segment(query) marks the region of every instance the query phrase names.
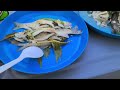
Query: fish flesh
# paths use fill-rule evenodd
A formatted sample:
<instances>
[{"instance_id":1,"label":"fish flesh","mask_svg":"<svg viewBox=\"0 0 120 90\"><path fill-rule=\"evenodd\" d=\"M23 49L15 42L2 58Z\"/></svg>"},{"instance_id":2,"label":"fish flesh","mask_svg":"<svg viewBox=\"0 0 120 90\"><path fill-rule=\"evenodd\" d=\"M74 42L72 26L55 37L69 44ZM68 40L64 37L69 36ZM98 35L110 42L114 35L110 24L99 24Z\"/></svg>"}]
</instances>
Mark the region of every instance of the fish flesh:
<instances>
[{"instance_id":1,"label":"fish flesh","mask_svg":"<svg viewBox=\"0 0 120 90\"><path fill-rule=\"evenodd\" d=\"M12 30L22 29L20 28L25 29L32 30L36 30L43 27L40 25L47 25L45 24L52 26L50 27L54 27L53 22L51 21L49 21L42 19L32 22L28 23L20 23L14 22L15 26L16 27Z\"/></svg>"},{"instance_id":2,"label":"fish flesh","mask_svg":"<svg viewBox=\"0 0 120 90\"><path fill-rule=\"evenodd\" d=\"M46 24L52 26L50 27L54 27L53 21L49 21L44 19L39 19L41 20L37 20L36 23L40 24L38 25L42 25Z\"/></svg>"},{"instance_id":3,"label":"fish flesh","mask_svg":"<svg viewBox=\"0 0 120 90\"><path fill-rule=\"evenodd\" d=\"M53 33L48 34L50 33L42 33L40 34L36 36L35 35L35 40L39 41L43 41L48 39L49 38L55 34Z\"/></svg>"},{"instance_id":4,"label":"fish flesh","mask_svg":"<svg viewBox=\"0 0 120 90\"><path fill-rule=\"evenodd\" d=\"M39 28L39 24L35 23L20 23L14 22L15 28L12 29L14 30L21 29L34 30L38 29Z\"/></svg>"},{"instance_id":5,"label":"fish flesh","mask_svg":"<svg viewBox=\"0 0 120 90\"><path fill-rule=\"evenodd\" d=\"M54 32L58 35L56 36L60 36L64 37L69 38L69 34L81 34L83 32L80 30L75 30L77 29L72 30L68 29L59 29Z\"/></svg>"},{"instance_id":6,"label":"fish flesh","mask_svg":"<svg viewBox=\"0 0 120 90\"><path fill-rule=\"evenodd\" d=\"M24 42L24 40L20 38L14 37L15 40L20 42Z\"/></svg>"},{"instance_id":7,"label":"fish flesh","mask_svg":"<svg viewBox=\"0 0 120 90\"><path fill-rule=\"evenodd\" d=\"M59 37L55 35L53 36L51 36L50 39L62 41L63 40Z\"/></svg>"},{"instance_id":8,"label":"fish flesh","mask_svg":"<svg viewBox=\"0 0 120 90\"><path fill-rule=\"evenodd\" d=\"M6 37L1 40L0 41L8 40L14 38L15 37L15 33L11 34L9 34L5 36Z\"/></svg>"},{"instance_id":9,"label":"fish flesh","mask_svg":"<svg viewBox=\"0 0 120 90\"><path fill-rule=\"evenodd\" d=\"M42 28L44 29L39 29L32 33L33 36L35 36L43 32L49 32L54 33L55 31L55 29L49 28Z\"/></svg>"}]
</instances>

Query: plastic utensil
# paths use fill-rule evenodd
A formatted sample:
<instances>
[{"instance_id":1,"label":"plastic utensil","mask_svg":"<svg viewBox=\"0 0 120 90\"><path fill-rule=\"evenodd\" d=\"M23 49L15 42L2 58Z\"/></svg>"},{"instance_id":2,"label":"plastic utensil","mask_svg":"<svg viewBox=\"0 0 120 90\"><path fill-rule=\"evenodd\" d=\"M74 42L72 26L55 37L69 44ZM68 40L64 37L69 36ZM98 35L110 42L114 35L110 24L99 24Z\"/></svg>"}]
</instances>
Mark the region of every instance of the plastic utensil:
<instances>
[{"instance_id":1,"label":"plastic utensil","mask_svg":"<svg viewBox=\"0 0 120 90\"><path fill-rule=\"evenodd\" d=\"M1 73L13 66L21 61L26 58L38 58L42 57L44 53L43 52L40 48L33 46L31 47L27 47L29 48L24 49L20 56L16 59L0 67L0 73Z\"/></svg>"}]
</instances>

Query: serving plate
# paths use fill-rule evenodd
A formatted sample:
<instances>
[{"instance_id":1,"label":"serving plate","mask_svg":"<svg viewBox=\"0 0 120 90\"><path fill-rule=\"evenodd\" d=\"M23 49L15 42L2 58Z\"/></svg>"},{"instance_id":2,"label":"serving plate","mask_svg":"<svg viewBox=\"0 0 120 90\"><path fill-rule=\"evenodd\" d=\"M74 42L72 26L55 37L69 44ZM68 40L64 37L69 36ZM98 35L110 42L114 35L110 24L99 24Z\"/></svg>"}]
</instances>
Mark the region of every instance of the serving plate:
<instances>
[{"instance_id":1,"label":"serving plate","mask_svg":"<svg viewBox=\"0 0 120 90\"><path fill-rule=\"evenodd\" d=\"M76 26L77 25L80 30L82 30L83 33L80 35L76 35L69 38L68 40L73 40L70 43L62 47L62 55L60 59L59 58L58 63L56 63L55 56L53 49L50 50L50 55L46 58L47 57L43 57L42 66L41 68L39 64L38 65L37 59L26 59L12 67L12 69L16 70L17 71L32 74L42 74L56 71L62 69L67 66L68 66L74 62L77 58L81 56L81 55L85 49L87 45L88 39L88 30L86 25L83 19L73 12L71 11L16 11L16 12L7 17L0 25L0 39L2 39L6 35L14 32L18 32L23 30L24 29L20 29L15 31L12 29L16 26L14 26L14 22L18 22L23 23L32 22L39 19L44 18L49 18L58 19L70 22L72 23L72 26ZM21 51L17 51L19 47L10 43L6 41L2 42L0 42L0 59L3 63L7 63L11 61L12 60L16 59L21 53Z\"/></svg>"},{"instance_id":2,"label":"serving plate","mask_svg":"<svg viewBox=\"0 0 120 90\"><path fill-rule=\"evenodd\" d=\"M90 28L93 28L91 29L103 35L114 38L120 38L120 35L116 34L113 34L112 32L112 28L110 26L104 27L98 26L95 20L91 17L89 17L87 11L79 11L79 14L82 19L84 19L84 20Z\"/></svg>"}]
</instances>

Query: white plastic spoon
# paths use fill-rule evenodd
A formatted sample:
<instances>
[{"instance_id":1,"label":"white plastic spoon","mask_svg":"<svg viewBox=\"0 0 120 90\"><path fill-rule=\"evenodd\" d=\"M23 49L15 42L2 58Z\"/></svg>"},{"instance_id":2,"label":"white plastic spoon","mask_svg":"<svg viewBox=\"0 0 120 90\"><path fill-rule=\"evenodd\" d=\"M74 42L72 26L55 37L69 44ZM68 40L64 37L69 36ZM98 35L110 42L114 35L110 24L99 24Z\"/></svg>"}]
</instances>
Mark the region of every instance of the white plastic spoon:
<instances>
[{"instance_id":1,"label":"white plastic spoon","mask_svg":"<svg viewBox=\"0 0 120 90\"><path fill-rule=\"evenodd\" d=\"M0 67L0 73L1 73L15 65L21 61L26 58L38 58L42 57L44 53L43 52L39 47L32 46L30 47L29 47L23 50L23 51L20 56L16 59Z\"/></svg>"}]
</instances>

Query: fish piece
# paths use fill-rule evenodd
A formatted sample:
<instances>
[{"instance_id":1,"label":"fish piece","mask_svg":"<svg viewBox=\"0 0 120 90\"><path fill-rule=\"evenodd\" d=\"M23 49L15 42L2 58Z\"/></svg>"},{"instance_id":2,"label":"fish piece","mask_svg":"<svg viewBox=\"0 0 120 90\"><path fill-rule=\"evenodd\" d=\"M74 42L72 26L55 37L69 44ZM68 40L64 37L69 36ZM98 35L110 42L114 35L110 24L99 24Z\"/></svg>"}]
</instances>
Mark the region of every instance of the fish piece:
<instances>
[{"instance_id":1,"label":"fish piece","mask_svg":"<svg viewBox=\"0 0 120 90\"><path fill-rule=\"evenodd\" d=\"M37 30L31 34L33 35L31 36L35 36L43 32L50 32L54 33L55 31L55 29L49 28L44 28Z\"/></svg>"},{"instance_id":2,"label":"fish piece","mask_svg":"<svg viewBox=\"0 0 120 90\"><path fill-rule=\"evenodd\" d=\"M15 40L19 42L23 42L25 41L21 38L14 37Z\"/></svg>"},{"instance_id":3,"label":"fish piece","mask_svg":"<svg viewBox=\"0 0 120 90\"><path fill-rule=\"evenodd\" d=\"M39 35L35 36L35 40L40 41L46 40L55 34L56 33L40 33Z\"/></svg>"},{"instance_id":4,"label":"fish piece","mask_svg":"<svg viewBox=\"0 0 120 90\"><path fill-rule=\"evenodd\" d=\"M27 41L35 39L34 38L34 36L32 35L34 31L28 30L26 30L25 33L26 37L24 39Z\"/></svg>"},{"instance_id":5,"label":"fish piece","mask_svg":"<svg viewBox=\"0 0 120 90\"><path fill-rule=\"evenodd\" d=\"M62 54L61 46L66 44L70 42L62 42L55 40L51 40L52 42L52 46L54 50L56 57L56 62L58 62L58 60Z\"/></svg>"},{"instance_id":6,"label":"fish piece","mask_svg":"<svg viewBox=\"0 0 120 90\"><path fill-rule=\"evenodd\" d=\"M50 26L46 24L44 25L45 24L41 25L40 24L40 28L49 28Z\"/></svg>"},{"instance_id":7,"label":"fish piece","mask_svg":"<svg viewBox=\"0 0 120 90\"><path fill-rule=\"evenodd\" d=\"M52 40L52 46L53 46L56 57L56 62L58 62L58 60L61 56L62 55L62 51L61 46L64 45L65 45L71 41L65 42L61 42L56 40Z\"/></svg>"},{"instance_id":8,"label":"fish piece","mask_svg":"<svg viewBox=\"0 0 120 90\"><path fill-rule=\"evenodd\" d=\"M66 29L58 29L60 30L56 30L55 33L58 35L56 36L60 36L64 37L69 38L69 34L81 34L82 33L81 30L73 29L74 30Z\"/></svg>"},{"instance_id":9,"label":"fish piece","mask_svg":"<svg viewBox=\"0 0 120 90\"><path fill-rule=\"evenodd\" d=\"M119 13L118 12L114 12L111 17L111 21L113 21L120 22L118 21Z\"/></svg>"},{"instance_id":10,"label":"fish piece","mask_svg":"<svg viewBox=\"0 0 120 90\"><path fill-rule=\"evenodd\" d=\"M61 41L54 40L50 39L52 40L48 40L51 41L52 44L54 42L60 44L61 45L65 45L70 42L72 41L63 42Z\"/></svg>"},{"instance_id":11,"label":"fish piece","mask_svg":"<svg viewBox=\"0 0 120 90\"><path fill-rule=\"evenodd\" d=\"M49 39L57 40L58 41L63 41L67 39L64 37L53 35L55 36L50 37Z\"/></svg>"},{"instance_id":12,"label":"fish piece","mask_svg":"<svg viewBox=\"0 0 120 90\"><path fill-rule=\"evenodd\" d=\"M53 21L54 28L55 26L59 26L57 22Z\"/></svg>"},{"instance_id":13,"label":"fish piece","mask_svg":"<svg viewBox=\"0 0 120 90\"><path fill-rule=\"evenodd\" d=\"M41 25L42 24L47 24L51 26L52 27L54 27L53 21L45 20L46 19L42 19L35 21Z\"/></svg>"},{"instance_id":14,"label":"fish piece","mask_svg":"<svg viewBox=\"0 0 120 90\"><path fill-rule=\"evenodd\" d=\"M120 13L119 11L118 22L119 24L120 22Z\"/></svg>"},{"instance_id":15,"label":"fish piece","mask_svg":"<svg viewBox=\"0 0 120 90\"><path fill-rule=\"evenodd\" d=\"M24 44L17 44L17 46L21 46L22 47L17 50L19 51L31 46L36 46L36 43L26 43Z\"/></svg>"},{"instance_id":16,"label":"fish piece","mask_svg":"<svg viewBox=\"0 0 120 90\"><path fill-rule=\"evenodd\" d=\"M15 33L11 34L9 34L5 36L6 37L1 40L0 41L2 41L10 39L14 37L15 37Z\"/></svg>"},{"instance_id":17,"label":"fish piece","mask_svg":"<svg viewBox=\"0 0 120 90\"><path fill-rule=\"evenodd\" d=\"M25 38L26 38L25 32L17 32L19 33L15 33L15 37L24 39Z\"/></svg>"},{"instance_id":18,"label":"fish piece","mask_svg":"<svg viewBox=\"0 0 120 90\"><path fill-rule=\"evenodd\" d=\"M62 39L55 35L49 38L52 39L53 39L61 41Z\"/></svg>"},{"instance_id":19,"label":"fish piece","mask_svg":"<svg viewBox=\"0 0 120 90\"><path fill-rule=\"evenodd\" d=\"M43 18L43 20L52 21L52 25L53 23L54 27L59 25L55 22L56 20L55 19L47 18Z\"/></svg>"},{"instance_id":20,"label":"fish piece","mask_svg":"<svg viewBox=\"0 0 120 90\"><path fill-rule=\"evenodd\" d=\"M55 43L52 43L52 47L53 46L56 57L56 62L58 62L58 60L61 56L62 52L60 45Z\"/></svg>"},{"instance_id":21,"label":"fish piece","mask_svg":"<svg viewBox=\"0 0 120 90\"><path fill-rule=\"evenodd\" d=\"M45 32L45 30L38 30L34 32L33 31L32 36L34 36L34 37L43 32Z\"/></svg>"},{"instance_id":22,"label":"fish piece","mask_svg":"<svg viewBox=\"0 0 120 90\"><path fill-rule=\"evenodd\" d=\"M33 22L31 23L20 23L14 22L15 26L16 27L12 29L14 30L21 29L34 30L38 29L39 28L39 24Z\"/></svg>"},{"instance_id":23,"label":"fish piece","mask_svg":"<svg viewBox=\"0 0 120 90\"><path fill-rule=\"evenodd\" d=\"M72 28L72 33L70 34L81 34L83 32L77 28L79 27L78 26L74 26L76 27Z\"/></svg>"},{"instance_id":24,"label":"fish piece","mask_svg":"<svg viewBox=\"0 0 120 90\"><path fill-rule=\"evenodd\" d=\"M22 23L14 22L15 26L16 27L12 30L16 30L21 28L31 30L36 30L43 27L43 25L47 25L45 24L52 26L50 27L54 27L53 22L54 21L43 20L45 19L41 19L33 22L27 23ZM42 26L41 27L41 25L42 25Z\"/></svg>"},{"instance_id":25,"label":"fish piece","mask_svg":"<svg viewBox=\"0 0 120 90\"><path fill-rule=\"evenodd\" d=\"M110 16L109 17L109 12L107 11L93 11L92 16L97 23L97 25L106 26L107 26L107 23Z\"/></svg>"},{"instance_id":26,"label":"fish piece","mask_svg":"<svg viewBox=\"0 0 120 90\"><path fill-rule=\"evenodd\" d=\"M120 24L118 19L119 15L119 12L114 12L111 17L111 24L110 22L112 29L112 33L116 34L120 34Z\"/></svg>"},{"instance_id":27,"label":"fish piece","mask_svg":"<svg viewBox=\"0 0 120 90\"><path fill-rule=\"evenodd\" d=\"M16 45L20 43L18 41L9 39L8 41L11 42L11 43Z\"/></svg>"},{"instance_id":28,"label":"fish piece","mask_svg":"<svg viewBox=\"0 0 120 90\"><path fill-rule=\"evenodd\" d=\"M54 27L55 29L63 27L61 28L71 28L72 26L72 24L68 22L59 20L58 18L58 20L47 18L43 18L46 20L53 21Z\"/></svg>"},{"instance_id":29,"label":"fish piece","mask_svg":"<svg viewBox=\"0 0 120 90\"><path fill-rule=\"evenodd\" d=\"M71 41L65 42L58 41L56 40L51 39L47 40L38 42L36 40L37 46L48 46L46 45L50 46L52 42L59 43L60 45L64 45L70 42Z\"/></svg>"},{"instance_id":30,"label":"fish piece","mask_svg":"<svg viewBox=\"0 0 120 90\"><path fill-rule=\"evenodd\" d=\"M111 25L112 29L112 33L116 34L120 34L120 25L117 23L113 23L113 21Z\"/></svg>"},{"instance_id":31,"label":"fish piece","mask_svg":"<svg viewBox=\"0 0 120 90\"><path fill-rule=\"evenodd\" d=\"M57 26L55 26L54 29L61 29L61 27Z\"/></svg>"},{"instance_id":32,"label":"fish piece","mask_svg":"<svg viewBox=\"0 0 120 90\"><path fill-rule=\"evenodd\" d=\"M41 42L36 41L36 45L40 47L50 46L51 45L51 41L46 40L44 41L39 41Z\"/></svg>"},{"instance_id":33,"label":"fish piece","mask_svg":"<svg viewBox=\"0 0 120 90\"><path fill-rule=\"evenodd\" d=\"M32 46L45 47L51 45L51 42L50 44L51 41L42 41L40 42L33 40L31 43L19 44L16 46L20 46L22 47L18 50L22 50L28 47Z\"/></svg>"},{"instance_id":34,"label":"fish piece","mask_svg":"<svg viewBox=\"0 0 120 90\"><path fill-rule=\"evenodd\" d=\"M64 22L64 25L67 30L67 28L70 29L72 28L72 24L68 22Z\"/></svg>"},{"instance_id":35,"label":"fish piece","mask_svg":"<svg viewBox=\"0 0 120 90\"><path fill-rule=\"evenodd\" d=\"M38 62L40 65L41 68L42 66L42 57L40 57L39 59L38 57Z\"/></svg>"},{"instance_id":36,"label":"fish piece","mask_svg":"<svg viewBox=\"0 0 120 90\"><path fill-rule=\"evenodd\" d=\"M56 36L60 36L64 37L69 38L69 35L67 34L71 33L71 30L59 29L60 30L56 30L55 33L58 35Z\"/></svg>"},{"instance_id":37,"label":"fish piece","mask_svg":"<svg viewBox=\"0 0 120 90\"><path fill-rule=\"evenodd\" d=\"M43 49L52 44L48 43L50 42L41 44L33 43L26 44L19 49L19 51L31 46L37 46Z\"/></svg>"},{"instance_id":38,"label":"fish piece","mask_svg":"<svg viewBox=\"0 0 120 90\"><path fill-rule=\"evenodd\" d=\"M48 56L50 53L50 47L45 47L47 48L43 49L44 53L44 56L47 57L48 57Z\"/></svg>"},{"instance_id":39,"label":"fish piece","mask_svg":"<svg viewBox=\"0 0 120 90\"><path fill-rule=\"evenodd\" d=\"M60 27L64 28L64 24L65 23L61 22L59 19L55 21L58 25Z\"/></svg>"},{"instance_id":40,"label":"fish piece","mask_svg":"<svg viewBox=\"0 0 120 90\"><path fill-rule=\"evenodd\" d=\"M64 37L60 37L62 42L65 40L67 39Z\"/></svg>"}]
</instances>

